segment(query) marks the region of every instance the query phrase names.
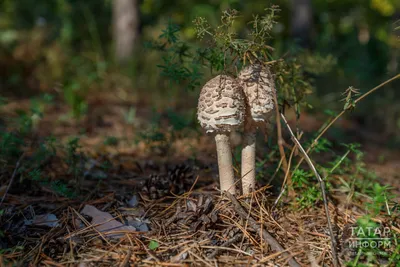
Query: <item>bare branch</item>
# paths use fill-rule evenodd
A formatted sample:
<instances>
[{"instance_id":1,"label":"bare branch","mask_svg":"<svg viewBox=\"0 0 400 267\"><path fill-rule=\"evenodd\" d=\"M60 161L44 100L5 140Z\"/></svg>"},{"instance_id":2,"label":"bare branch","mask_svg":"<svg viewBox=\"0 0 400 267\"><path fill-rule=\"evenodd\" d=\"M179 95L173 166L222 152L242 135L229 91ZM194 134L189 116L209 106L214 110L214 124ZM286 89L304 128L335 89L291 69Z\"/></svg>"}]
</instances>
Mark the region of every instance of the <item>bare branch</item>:
<instances>
[{"instance_id":1,"label":"bare branch","mask_svg":"<svg viewBox=\"0 0 400 267\"><path fill-rule=\"evenodd\" d=\"M307 153L302 146L295 136L286 119L285 117L281 112L281 117L283 120L289 131L293 141L297 146L302 153L304 157L304 158L314 173L315 177L316 177L320 184L325 210L329 230L330 234L331 244L332 249L333 261L335 267L339 266L339 262L337 254L336 245L337 247L336 240L334 234L330 216L328 204L328 200L326 194L326 188L325 183L319 174Z\"/></svg>"}]
</instances>

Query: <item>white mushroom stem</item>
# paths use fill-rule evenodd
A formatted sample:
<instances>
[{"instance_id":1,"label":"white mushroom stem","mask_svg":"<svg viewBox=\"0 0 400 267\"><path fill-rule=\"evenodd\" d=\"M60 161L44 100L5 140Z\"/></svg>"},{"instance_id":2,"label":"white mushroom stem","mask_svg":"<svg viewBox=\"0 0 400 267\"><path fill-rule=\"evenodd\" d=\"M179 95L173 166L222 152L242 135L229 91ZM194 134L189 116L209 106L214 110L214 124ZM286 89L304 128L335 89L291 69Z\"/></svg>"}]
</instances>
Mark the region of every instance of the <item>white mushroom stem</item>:
<instances>
[{"instance_id":1,"label":"white mushroom stem","mask_svg":"<svg viewBox=\"0 0 400 267\"><path fill-rule=\"evenodd\" d=\"M217 150L218 159L220 186L222 192L227 191L232 194L235 194L235 190L234 175L232 163L232 156L229 136L226 134L216 134L215 138Z\"/></svg>"},{"instance_id":2,"label":"white mushroom stem","mask_svg":"<svg viewBox=\"0 0 400 267\"><path fill-rule=\"evenodd\" d=\"M255 176L256 172L255 170L256 166L255 165L256 137L256 133L254 130L252 131L245 132L244 136L242 152L241 157L241 174L243 194L247 194L254 190L256 182Z\"/></svg>"}]
</instances>

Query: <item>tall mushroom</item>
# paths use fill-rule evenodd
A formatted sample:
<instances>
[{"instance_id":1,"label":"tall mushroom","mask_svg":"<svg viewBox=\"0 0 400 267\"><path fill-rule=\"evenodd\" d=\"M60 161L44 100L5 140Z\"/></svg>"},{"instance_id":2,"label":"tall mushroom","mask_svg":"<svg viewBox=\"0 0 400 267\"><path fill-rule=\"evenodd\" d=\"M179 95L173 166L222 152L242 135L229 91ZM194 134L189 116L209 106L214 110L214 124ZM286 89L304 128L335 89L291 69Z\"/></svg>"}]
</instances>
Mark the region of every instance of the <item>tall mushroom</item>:
<instances>
[{"instance_id":1,"label":"tall mushroom","mask_svg":"<svg viewBox=\"0 0 400 267\"><path fill-rule=\"evenodd\" d=\"M258 64L254 64L244 68L239 74L238 78L243 88L245 95L246 105L245 129L242 152L241 173L243 193L246 194L250 192L255 186L255 162L256 140L256 132L257 128L263 128L266 124L273 113L274 107L274 94L276 94L274 81L271 73L268 67Z\"/></svg>"},{"instance_id":2,"label":"tall mushroom","mask_svg":"<svg viewBox=\"0 0 400 267\"><path fill-rule=\"evenodd\" d=\"M230 132L239 128L243 124L245 107L243 91L239 84L234 78L224 75L219 75L212 79L205 84L201 91L198 104L198 119L202 127L209 133L215 134L215 138L217 150L220 185L221 191L227 191L235 195L234 176L231 149L229 135Z\"/></svg>"}]
</instances>

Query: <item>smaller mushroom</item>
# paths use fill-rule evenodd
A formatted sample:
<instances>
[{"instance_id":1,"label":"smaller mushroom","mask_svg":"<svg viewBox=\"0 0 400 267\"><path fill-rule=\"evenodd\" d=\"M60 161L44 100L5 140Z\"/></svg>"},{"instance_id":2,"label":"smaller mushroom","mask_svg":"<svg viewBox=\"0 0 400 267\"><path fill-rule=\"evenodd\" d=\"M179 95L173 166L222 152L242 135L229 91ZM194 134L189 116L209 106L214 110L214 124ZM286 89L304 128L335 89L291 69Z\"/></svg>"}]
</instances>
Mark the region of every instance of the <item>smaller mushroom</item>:
<instances>
[{"instance_id":1,"label":"smaller mushroom","mask_svg":"<svg viewBox=\"0 0 400 267\"><path fill-rule=\"evenodd\" d=\"M274 81L271 73L268 67L259 64L255 64L246 67L240 72L238 78L244 90L246 105L246 114L244 126L244 142L242 150L241 174L243 193L246 194L255 188L255 162L256 140L256 130L259 128L264 128L269 121L274 109L274 98L276 94Z\"/></svg>"},{"instance_id":2,"label":"smaller mushroom","mask_svg":"<svg viewBox=\"0 0 400 267\"><path fill-rule=\"evenodd\" d=\"M235 190L234 175L232 163L232 157L229 134L242 126L244 119L244 112L245 108L243 91L238 82L233 78L226 75L219 75L212 79L205 84L201 91L198 104L198 119L202 127L209 133L215 134L215 138L217 150L220 185L221 191L227 191L232 194L235 194Z\"/></svg>"}]
</instances>

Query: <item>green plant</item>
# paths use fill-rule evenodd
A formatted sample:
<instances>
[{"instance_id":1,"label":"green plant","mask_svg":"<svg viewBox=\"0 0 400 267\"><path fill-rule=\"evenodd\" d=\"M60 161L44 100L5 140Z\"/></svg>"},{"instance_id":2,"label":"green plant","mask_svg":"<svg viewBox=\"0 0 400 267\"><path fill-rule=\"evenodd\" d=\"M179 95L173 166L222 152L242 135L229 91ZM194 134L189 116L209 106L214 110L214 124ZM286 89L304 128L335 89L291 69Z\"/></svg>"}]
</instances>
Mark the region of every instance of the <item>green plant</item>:
<instances>
[{"instance_id":1,"label":"green plant","mask_svg":"<svg viewBox=\"0 0 400 267\"><path fill-rule=\"evenodd\" d=\"M242 61L243 65L247 60L250 61L267 62L268 58L267 54L271 51L271 47L265 44L271 37L271 32L273 27L276 23L277 15L280 11L277 6L273 6L270 8L266 8L265 12L262 16L256 15L253 17L253 21L250 22L251 28L246 38L238 38L237 31L234 27L236 22L240 15L238 11L233 9L224 11L221 16L221 24L216 27L212 28L207 20L203 17L197 17L194 21L198 38L203 39L206 35L212 38L214 47L212 48L218 51L224 56L224 67L231 65L235 65L237 61Z\"/></svg>"},{"instance_id":2,"label":"green plant","mask_svg":"<svg viewBox=\"0 0 400 267\"><path fill-rule=\"evenodd\" d=\"M287 108L294 107L295 112L296 110L297 119L299 118L303 107L311 108L311 105L304 100L306 96L312 93L313 89L312 82L309 78L306 78L306 74L304 71L303 66L297 58L290 58L283 60L279 60L274 66L274 73L276 73L276 84L278 92L278 101L283 113Z\"/></svg>"},{"instance_id":3,"label":"green plant","mask_svg":"<svg viewBox=\"0 0 400 267\"><path fill-rule=\"evenodd\" d=\"M314 180L314 176L313 172L299 169L293 173L292 180L292 185L295 192L297 196L293 205L298 206L299 210L311 207L322 200L321 190ZM328 191L331 187L331 184L327 182L326 185Z\"/></svg>"},{"instance_id":4,"label":"green plant","mask_svg":"<svg viewBox=\"0 0 400 267\"><path fill-rule=\"evenodd\" d=\"M25 173L27 178L39 183L44 186L49 186L56 194L70 198L74 198L78 195L74 191L70 189L66 183L61 180L49 181L43 169L49 161L57 155L57 149L62 147L57 142L55 137L50 136L33 148L31 160L25 162L24 166L20 167L19 173ZM73 138L67 143L66 152L67 156L66 161L69 166L69 171L75 178L77 189L80 184L80 175L81 173L80 160L83 155L78 151L80 147L78 138Z\"/></svg>"},{"instance_id":5,"label":"green plant","mask_svg":"<svg viewBox=\"0 0 400 267\"><path fill-rule=\"evenodd\" d=\"M162 64L158 64L157 66L161 71L160 75L168 78L171 86L172 83L179 84L186 84L186 89L193 89L200 85L199 80L202 76L202 75L199 71L198 63L192 51L193 49L188 44L181 40L179 35L180 27L169 20L166 27L162 32L157 41L150 41L145 43L145 47L148 49L159 51L163 53Z\"/></svg>"},{"instance_id":6,"label":"green plant","mask_svg":"<svg viewBox=\"0 0 400 267\"><path fill-rule=\"evenodd\" d=\"M41 175L41 171L39 169L35 169L31 171L28 174L28 178L34 181L39 181L43 180Z\"/></svg>"},{"instance_id":7,"label":"green plant","mask_svg":"<svg viewBox=\"0 0 400 267\"><path fill-rule=\"evenodd\" d=\"M18 132L21 136L25 136L31 133L35 130L37 130L38 125L40 121L43 117L44 111L45 113L45 108L53 103L53 96L49 94L43 94L41 97L33 98L30 100L29 110L25 110L21 109L17 110L16 112L18 116L13 122L18 130Z\"/></svg>"},{"instance_id":8,"label":"green plant","mask_svg":"<svg viewBox=\"0 0 400 267\"><path fill-rule=\"evenodd\" d=\"M329 140L325 138L321 138L318 142L314 147L314 151L317 153L331 151L332 144Z\"/></svg>"},{"instance_id":9,"label":"green plant","mask_svg":"<svg viewBox=\"0 0 400 267\"><path fill-rule=\"evenodd\" d=\"M213 28L204 17L198 17L193 21L198 39L206 42L205 48L190 44L180 39L180 28L170 20L157 41L147 42L146 47L163 53L162 64L157 65L161 70L161 76L168 78L171 83L186 84L186 88L191 89L197 88L204 75L201 69L215 71L234 72L243 65L249 62L259 62L265 64L273 59L271 54L272 48L266 44L272 39L270 34L277 20L279 11L277 6L265 9L264 15L255 15L248 29L241 29L243 32L247 30L248 34L243 38L239 36L238 22L241 13L233 9L224 11L221 16L221 23ZM310 92L311 86L305 77L300 64L294 58L276 60L276 73L280 76L277 78L280 94L287 102L281 104L298 104L302 102L304 96ZM297 95L292 95L294 87Z\"/></svg>"},{"instance_id":10,"label":"green plant","mask_svg":"<svg viewBox=\"0 0 400 267\"><path fill-rule=\"evenodd\" d=\"M117 137L109 136L110 137L106 137L103 143L104 145L109 146L117 146L119 142L119 139Z\"/></svg>"},{"instance_id":11,"label":"green plant","mask_svg":"<svg viewBox=\"0 0 400 267\"><path fill-rule=\"evenodd\" d=\"M346 264L348 266L364 266L379 265L383 259L387 260L390 262L394 262L394 260L399 258L397 235L393 233L390 227L379 224L373 221L371 216L367 215L357 219L357 225L352 228L352 240L349 246L356 250L356 255L354 259Z\"/></svg>"},{"instance_id":12,"label":"green plant","mask_svg":"<svg viewBox=\"0 0 400 267\"><path fill-rule=\"evenodd\" d=\"M192 123L190 119L192 118L187 118L171 109L167 109L167 116L173 128L177 131L181 131L188 127Z\"/></svg>"},{"instance_id":13,"label":"green plant","mask_svg":"<svg viewBox=\"0 0 400 267\"><path fill-rule=\"evenodd\" d=\"M124 118L126 123L131 125L135 124L136 120L136 108L132 106L130 107L129 108L128 112L124 112Z\"/></svg>"},{"instance_id":14,"label":"green plant","mask_svg":"<svg viewBox=\"0 0 400 267\"><path fill-rule=\"evenodd\" d=\"M390 215L389 203L394 199L396 199L394 195L390 193L391 188L392 187L387 185L383 186L376 182L372 184L372 188L370 188L367 192L368 195L372 198L371 202L367 203L366 207L368 208L369 214L373 215L377 215L384 211Z\"/></svg>"},{"instance_id":15,"label":"green plant","mask_svg":"<svg viewBox=\"0 0 400 267\"><path fill-rule=\"evenodd\" d=\"M21 251L25 250L24 249L24 247L22 246L13 246L15 247L4 249L0 249L0 255L3 255L7 253L15 253Z\"/></svg>"},{"instance_id":16,"label":"green plant","mask_svg":"<svg viewBox=\"0 0 400 267\"><path fill-rule=\"evenodd\" d=\"M54 181L50 183L50 187L58 194L68 198L74 198L77 196L77 192L69 188L67 184L59 180L60 181Z\"/></svg>"},{"instance_id":17,"label":"green plant","mask_svg":"<svg viewBox=\"0 0 400 267\"><path fill-rule=\"evenodd\" d=\"M14 159L20 156L25 145L25 143L23 139L17 134L13 132L1 132L0 135L0 150L1 160L6 163L8 159Z\"/></svg>"},{"instance_id":18,"label":"green plant","mask_svg":"<svg viewBox=\"0 0 400 267\"><path fill-rule=\"evenodd\" d=\"M73 177L75 181L75 187L78 192L81 184L82 169L81 162L83 158L83 154L78 150L82 147L79 144L79 139L78 137L74 137L69 140L67 144L66 150L67 154L66 162L67 162L69 168L68 171Z\"/></svg>"},{"instance_id":19,"label":"green plant","mask_svg":"<svg viewBox=\"0 0 400 267\"><path fill-rule=\"evenodd\" d=\"M67 104L70 105L73 118L77 119L81 118L81 116L85 114L87 110L87 104L83 95L82 94L82 89L79 83L75 82L64 88L64 97Z\"/></svg>"}]
</instances>

